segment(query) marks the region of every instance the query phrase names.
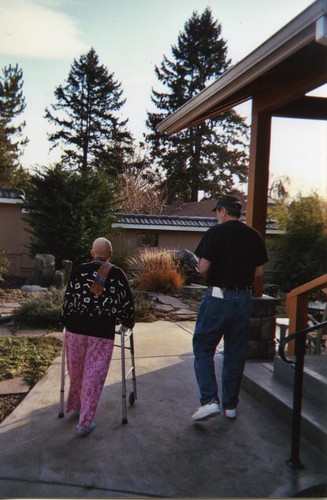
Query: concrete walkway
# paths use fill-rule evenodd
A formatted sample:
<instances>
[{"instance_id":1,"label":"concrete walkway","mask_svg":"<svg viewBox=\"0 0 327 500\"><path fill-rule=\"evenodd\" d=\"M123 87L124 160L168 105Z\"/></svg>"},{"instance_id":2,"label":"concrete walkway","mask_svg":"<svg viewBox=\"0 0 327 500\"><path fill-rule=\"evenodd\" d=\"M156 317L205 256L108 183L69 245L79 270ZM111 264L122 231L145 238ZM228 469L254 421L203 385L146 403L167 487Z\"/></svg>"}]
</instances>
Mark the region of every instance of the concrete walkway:
<instances>
[{"instance_id":1,"label":"concrete walkway","mask_svg":"<svg viewBox=\"0 0 327 500\"><path fill-rule=\"evenodd\" d=\"M138 323L134 330L138 398L134 406L128 409L128 425L121 425L121 380L120 349L116 350L95 419L96 429L87 439L76 435L76 420L70 414L58 420L61 359L57 358L44 378L33 389L18 407L0 426L0 497L5 498L151 498L155 497L236 498L286 497L304 487L313 475L317 476L326 472L326 465L320 453L304 441L301 445L301 459L306 466L304 471L293 471L284 464L289 455L290 425L269 411L258 401L242 389L238 417L234 422L220 416L200 424L193 424L190 417L198 406L198 393L193 371L192 338L194 321L172 322L159 321L152 323ZM220 372L222 356L217 354L217 372Z\"/></svg>"}]
</instances>

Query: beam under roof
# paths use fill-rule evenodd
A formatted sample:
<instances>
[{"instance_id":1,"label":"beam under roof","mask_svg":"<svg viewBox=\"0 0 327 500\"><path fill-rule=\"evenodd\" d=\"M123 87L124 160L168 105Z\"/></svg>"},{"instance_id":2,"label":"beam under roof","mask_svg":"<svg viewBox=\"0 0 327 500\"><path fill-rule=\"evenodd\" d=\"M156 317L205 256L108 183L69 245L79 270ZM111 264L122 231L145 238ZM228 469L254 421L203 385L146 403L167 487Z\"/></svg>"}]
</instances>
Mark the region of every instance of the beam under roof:
<instances>
[{"instance_id":1,"label":"beam under roof","mask_svg":"<svg viewBox=\"0 0 327 500\"><path fill-rule=\"evenodd\" d=\"M299 99L281 107L273 111L273 116L278 117L296 118L305 119L326 120L327 114L327 98L317 97L312 97L306 96Z\"/></svg>"}]
</instances>

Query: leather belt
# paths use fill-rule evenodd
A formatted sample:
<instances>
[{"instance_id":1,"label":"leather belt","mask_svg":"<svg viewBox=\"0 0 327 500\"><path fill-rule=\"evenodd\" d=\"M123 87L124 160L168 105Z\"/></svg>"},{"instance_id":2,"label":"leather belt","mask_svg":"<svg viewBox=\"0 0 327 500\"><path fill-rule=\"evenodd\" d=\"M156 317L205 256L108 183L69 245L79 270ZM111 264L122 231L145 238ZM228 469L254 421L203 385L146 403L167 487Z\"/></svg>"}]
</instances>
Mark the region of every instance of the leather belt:
<instances>
[{"instance_id":1,"label":"leather belt","mask_svg":"<svg viewBox=\"0 0 327 500\"><path fill-rule=\"evenodd\" d=\"M235 286L233 287L220 287L223 289L227 291L245 291L252 290L252 286Z\"/></svg>"}]
</instances>

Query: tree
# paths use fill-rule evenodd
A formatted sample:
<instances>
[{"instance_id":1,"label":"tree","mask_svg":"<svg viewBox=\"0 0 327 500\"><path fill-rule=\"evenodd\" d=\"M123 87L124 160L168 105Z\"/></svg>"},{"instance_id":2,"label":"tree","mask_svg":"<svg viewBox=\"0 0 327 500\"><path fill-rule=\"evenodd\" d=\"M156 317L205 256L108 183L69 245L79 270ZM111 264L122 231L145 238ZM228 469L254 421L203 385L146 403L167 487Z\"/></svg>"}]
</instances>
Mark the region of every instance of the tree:
<instances>
[{"instance_id":1,"label":"tree","mask_svg":"<svg viewBox=\"0 0 327 500\"><path fill-rule=\"evenodd\" d=\"M12 159L12 156L10 152L11 145L4 128L0 121L0 187L10 187L12 174L14 170Z\"/></svg>"},{"instance_id":2,"label":"tree","mask_svg":"<svg viewBox=\"0 0 327 500\"><path fill-rule=\"evenodd\" d=\"M82 55L78 61L74 60L66 84L58 86L55 91L56 104L51 105L51 111L46 107L45 116L56 130L48 135L53 147L63 145L63 152L62 161L67 165L73 166L82 173L100 166L103 170L112 164L113 158L115 159L114 167L115 171L120 168L124 152L129 150L132 139L126 128L127 120L121 120L119 116L120 111L125 102L122 98L121 84L115 80L113 73L109 73L106 67L100 65L98 57L93 47L86 55Z\"/></svg>"},{"instance_id":3,"label":"tree","mask_svg":"<svg viewBox=\"0 0 327 500\"><path fill-rule=\"evenodd\" d=\"M30 246L31 254L40 253L50 253L55 256L57 265L61 265L62 260L66 259L77 262L90 257L90 247L94 238L108 235L114 216L115 206L113 189L106 177L96 172L88 171L82 175L77 172L67 171L59 164L53 167L45 168L43 172L37 171L33 177L30 188L26 194L26 207L29 211L28 220L32 228L32 241Z\"/></svg>"},{"instance_id":4,"label":"tree","mask_svg":"<svg viewBox=\"0 0 327 500\"><path fill-rule=\"evenodd\" d=\"M278 200L285 201L288 197L288 192L287 188L290 183L290 180L288 176L280 176L273 180L268 190L268 195L272 197L274 200Z\"/></svg>"},{"instance_id":5,"label":"tree","mask_svg":"<svg viewBox=\"0 0 327 500\"><path fill-rule=\"evenodd\" d=\"M303 197L299 195L297 197L288 208L287 214L278 209L276 213L277 217L281 214L286 233L281 236L275 248L276 254L276 262L279 273L278 281L283 291L287 292L294 288L314 279L327 272L327 203L320 198L317 193L309 196Z\"/></svg>"},{"instance_id":6,"label":"tree","mask_svg":"<svg viewBox=\"0 0 327 500\"><path fill-rule=\"evenodd\" d=\"M140 162L140 163L135 164L133 169L130 163L118 178L118 188L120 203L120 211L125 213L154 214L158 214L162 213L163 208L166 203L166 199L163 191L158 184L157 173L150 170Z\"/></svg>"},{"instance_id":7,"label":"tree","mask_svg":"<svg viewBox=\"0 0 327 500\"><path fill-rule=\"evenodd\" d=\"M213 20L211 11L208 7L201 16L195 12L186 23L184 32L179 34L177 45L172 46L173 59L169 60L165 55L160 67L155 67L156 76L166 90L161 92L152 90L152 100L159 112L148 113L147 126L150 131L145 137L150 146L152 157L166 174L166 185L169 202L181 197L184 201L198 201L198 191L203 190L206 197L215 197L224 192L233 190L237 181L245 182L247 178L248 164L248 129L244 119L233 110L227 111L214 118L172 136L161 134L157 131L158 123L175 111L225 72L230 67L230 62L227 58L227 48L225 40L221 36L221 25Z\"/></svg>"},{"instance_id":8,"label":"tree","mask_svg":"<svg viewBox=\"0 0 327 500\"><path fill-rule=\"evenodd\" d=\"M0 183L2 187L17 187L17 179L23 174L20 159L24 149L28 142L27 138L22 136L25 125L25 121L20 122L19 118L26 108L25 98L22 91L23 85L23 72L17 65L13 66L10 65L3 68L0 78Z\"/></svg>"}]
</instances>

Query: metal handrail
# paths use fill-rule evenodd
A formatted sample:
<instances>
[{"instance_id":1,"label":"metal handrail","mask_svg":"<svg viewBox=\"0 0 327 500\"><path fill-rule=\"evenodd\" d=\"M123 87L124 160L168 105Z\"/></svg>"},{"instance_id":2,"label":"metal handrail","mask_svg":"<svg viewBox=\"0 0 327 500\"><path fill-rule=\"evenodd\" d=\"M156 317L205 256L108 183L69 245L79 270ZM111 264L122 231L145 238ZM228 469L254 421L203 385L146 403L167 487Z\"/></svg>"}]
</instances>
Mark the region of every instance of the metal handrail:
<instances>
[{"instance_id":1,"label":"metal handrail","mask_svg":"<svg viewBox=\"0 0 327 500\"><path fill-rule=\"evenodd\" d=\"M295 369L294 379L293 402L292 427L291 452L290 458L285 462L294 469L301 469L305 468L301 462L299 457L300 449L301 421L302 398L303 392L303 383L304 361L306 346L306 334L326 326L327 326L327 321L325 321L298 331L283 338L280 342L278 353L282 360L287 363L292 365ZM294 351L295 355L295 360L287 359L285 353L285 347L291 340L295 340L295 347Z\"/></svg>"}]
</instances>

